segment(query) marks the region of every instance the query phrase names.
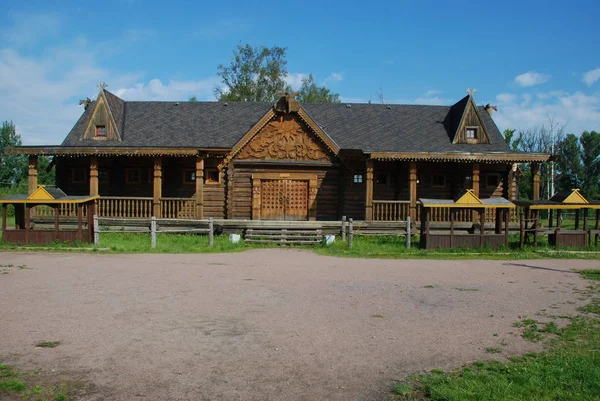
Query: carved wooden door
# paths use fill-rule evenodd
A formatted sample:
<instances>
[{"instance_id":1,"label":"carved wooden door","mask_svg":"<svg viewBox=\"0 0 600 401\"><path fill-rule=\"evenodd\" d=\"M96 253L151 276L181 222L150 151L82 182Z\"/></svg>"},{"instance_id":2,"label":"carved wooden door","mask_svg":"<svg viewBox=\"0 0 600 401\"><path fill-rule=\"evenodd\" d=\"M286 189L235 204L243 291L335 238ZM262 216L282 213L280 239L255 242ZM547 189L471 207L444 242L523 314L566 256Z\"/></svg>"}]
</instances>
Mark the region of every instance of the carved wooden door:
<instances>
[{"instance_id":1,"label":"carved wooden door","mask_svg":"<svg viewBox=\"0 0 600 401\"><path fill-rule=\"evenodd\" d=\"M293 180L281 179L279 180L263 180L261 192L261 219L270 220L307 220L308 216L308 180Z\"/></svg>"}]
</instances>

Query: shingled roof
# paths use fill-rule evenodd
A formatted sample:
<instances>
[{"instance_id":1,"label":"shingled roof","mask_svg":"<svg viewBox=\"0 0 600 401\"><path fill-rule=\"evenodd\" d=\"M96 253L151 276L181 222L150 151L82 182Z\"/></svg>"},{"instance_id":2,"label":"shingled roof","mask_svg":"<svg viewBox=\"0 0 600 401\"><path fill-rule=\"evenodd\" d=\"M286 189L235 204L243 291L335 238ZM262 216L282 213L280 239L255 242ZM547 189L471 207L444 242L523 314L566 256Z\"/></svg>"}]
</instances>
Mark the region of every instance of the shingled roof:
<instances>
[{"instance_id":1,"label":"shingled roof","mask_svg":"<svg viewBox=\"0 0 600 401\"><path fill-rule=\"evenodd\" d=\"M491 143L487 144L452 144L458 122L468 102L468 96L452 106L358 104L302 104L303 110L343 149L358 149L368 152L510 152L496 125L483 107L478 107ZM121 134L121 141L98 141L81 139L87 122L94 109L95 102L88 107L63 142L61 146L122 147L232 148L263 116L272 107L272 103L245 102L156 102L124 101L110 92L104 91L109 107Z\"/></svg>"}]
</instances>

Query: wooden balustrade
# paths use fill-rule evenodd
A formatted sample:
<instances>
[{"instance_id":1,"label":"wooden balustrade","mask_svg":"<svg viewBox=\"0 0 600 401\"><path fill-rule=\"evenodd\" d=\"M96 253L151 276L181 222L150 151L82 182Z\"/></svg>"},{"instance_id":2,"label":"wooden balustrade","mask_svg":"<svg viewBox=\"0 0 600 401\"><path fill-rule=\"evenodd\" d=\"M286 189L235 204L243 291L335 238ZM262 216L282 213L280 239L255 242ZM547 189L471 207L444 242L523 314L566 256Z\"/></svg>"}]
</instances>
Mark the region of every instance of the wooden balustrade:
<instances>
[{"instance_id":1,"label":"wooden balustrade","mask_svg":"<svg viewBox=\"0 0 600 401\"><path fill-rule=\"evenodd\" d=\"M196 219L196 202L195 198L161 198L161 208L162 218L183 218Z\"/></svg>"},{"instance_id":2,"label":"wooden balustrade","mask_svg":"<svg viewBox=\"0 0 600 401\"><path fill-rule=\"evenodd\" d=\"M72 203L70 204L60 204L58 207L59 211L59 215L63 217L77 217L77 204ZM40 205L32 208L32 215L42 217L47 217L54 216L54 208L50 206L44 205ZM87 216L87 208L83 208L83 217Z\"/></svg>"},{"instance_id":3,"label":"wooden balustrade","mask_svg":"<svg viewBox=\"0 0 600 401\"><path fill-rule=\"evenodd\" d=\"M373 200L373 220L378 221L405 221L409 213L409 201L403 201ZM440 208L431 208L430 222L450 222L450 208L440 207ZM473 211L469 210L461 210L456 213L455 218L455 222L473 222ZM485 222L495 222L495 217L496 211L493 209L487 209L485 213ZM512 211L510 215L510 221L514 222L518 221L518 214ZM420 221L420 208L418 201L417 214L417 221Z\"/></svg>"},{"instance_id":4,"label":"wooden balustrade","mask_svg":"<svg viewBox=\"0 0 600 401\"><path fill-rule=\"evenodd\" d=\"M148 218L152 217L152 197L102 197L97 200L97 215L103 217L128 218Z\"/></svg>"},{"instance_id":5,"label":"wooden balustrade","mask_svg":"<svg viewBox=\"0 0 600 401\"><path fill-rule=\"evenodd\" d=\"M385 201L373 200L373 220L380 221L405 221L409 215L409 211L410 201Z\"/></svg>"}]
</instances>

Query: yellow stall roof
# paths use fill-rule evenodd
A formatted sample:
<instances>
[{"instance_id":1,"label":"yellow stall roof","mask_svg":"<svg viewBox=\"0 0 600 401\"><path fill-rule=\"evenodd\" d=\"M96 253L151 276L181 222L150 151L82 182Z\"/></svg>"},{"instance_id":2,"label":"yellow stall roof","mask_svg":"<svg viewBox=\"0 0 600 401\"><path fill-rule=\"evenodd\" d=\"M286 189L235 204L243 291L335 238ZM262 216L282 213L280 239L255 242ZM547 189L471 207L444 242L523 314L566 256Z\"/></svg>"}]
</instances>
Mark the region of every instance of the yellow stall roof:
<instances>
[{"instance_id":1,"label":"yellow stall roof","mask_svg":"<svg viewBox=\"0 0 600 401\"><path fill-rule=\"evenodd\" d=\"M515 208L514 204L506 199L500 197L481 199L475 195L475 193L469 188L456 199L438 199L420 198L419 200L424 208L450 208L471 209L508 208Z\"/></svg>"}]
</instances>

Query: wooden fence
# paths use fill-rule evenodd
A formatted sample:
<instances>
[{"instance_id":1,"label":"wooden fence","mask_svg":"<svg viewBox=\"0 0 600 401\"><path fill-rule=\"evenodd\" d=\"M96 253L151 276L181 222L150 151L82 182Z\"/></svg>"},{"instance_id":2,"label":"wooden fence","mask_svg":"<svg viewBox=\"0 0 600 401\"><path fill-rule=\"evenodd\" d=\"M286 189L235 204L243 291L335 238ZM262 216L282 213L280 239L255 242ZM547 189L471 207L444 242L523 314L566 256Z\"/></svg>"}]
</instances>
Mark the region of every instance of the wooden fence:
<instances>
[{"instance_id":1,"label":"wooden fence","mask_svg":"<svg viewBox=\"0 0 600 401\"><path fill-rule=\"evenodd\" d=\"M184 219L171 219L151 217L150 219L123 219L100 217L96 215L93 218L94 243L97 247L100 243L100 233L151 233L151 247L155 249L157 242L157 233L186 234L208 234L209 247L214 245L214 230L213 217L206 220ZM119 230L110 229L109 226L120 226Z\"/></svg>"}]
</instances>

